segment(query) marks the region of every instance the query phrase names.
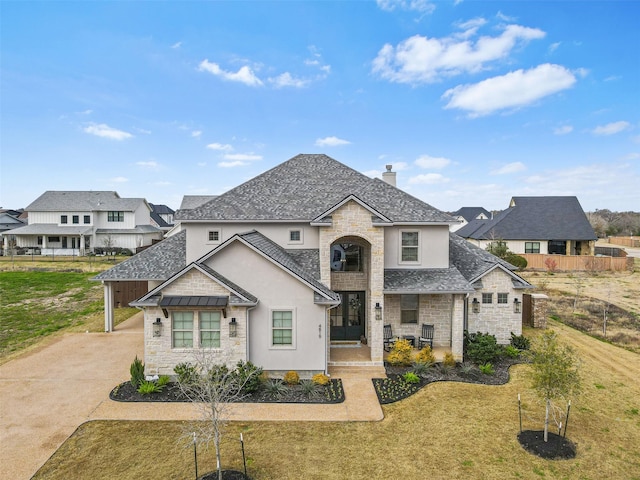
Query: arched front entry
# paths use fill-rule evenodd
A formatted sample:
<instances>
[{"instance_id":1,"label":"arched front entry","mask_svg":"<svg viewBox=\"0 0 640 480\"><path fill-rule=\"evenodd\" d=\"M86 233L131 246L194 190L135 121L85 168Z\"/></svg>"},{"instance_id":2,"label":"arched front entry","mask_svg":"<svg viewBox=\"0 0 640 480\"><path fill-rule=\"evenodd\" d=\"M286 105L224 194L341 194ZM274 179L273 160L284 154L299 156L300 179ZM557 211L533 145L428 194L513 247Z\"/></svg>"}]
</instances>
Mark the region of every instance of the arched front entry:
<instances>
[{"instance_id":1,"label":"arched front entry","mask_svg":"<svg viewBox=\"0 0 640 480\"><path fill-rule=\"evenodd\" d=\"M331 309L330 320L330 341L355 341L367 336L367 306L369 286L370 256L371 247L365 239L353 236L347 236L339 239L332 244L330 260L331 264L331 289L340 294L342 301L341 306Z\"/></svg>"}]
</instances>

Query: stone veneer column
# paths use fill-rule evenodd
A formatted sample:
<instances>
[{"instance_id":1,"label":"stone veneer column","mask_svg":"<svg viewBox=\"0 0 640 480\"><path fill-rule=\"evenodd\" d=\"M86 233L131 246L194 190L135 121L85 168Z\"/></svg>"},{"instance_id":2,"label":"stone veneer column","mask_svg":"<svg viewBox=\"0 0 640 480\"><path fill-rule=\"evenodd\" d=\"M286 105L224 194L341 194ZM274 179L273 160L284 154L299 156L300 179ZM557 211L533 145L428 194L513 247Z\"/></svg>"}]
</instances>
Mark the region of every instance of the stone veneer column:
<instances>
[{"instance_id":1,"label":"stone veneer column","mask_svg":"<svg viewBox=\"0 0 640 480\"><path fill-rule=\"evenodd\" d=\"M531 294L531 308L532 322L533 328L539 328L546 329L547 325L547 315L548 303L549 297L544 294Z\"/></svg>"},{"instance_id":2,"label":"stone veneer column","mask_svg":"<svg viewBox=\"0 0 640 480\"><path fill-rule=\"evenodd\" d=\"M464 327L464 309L465 295L453 295L453 299L451 313L451 351L454 357L458 361L463 361L463 349Z\"/></svg>"},{"instance_id":3,"label":"stone veneer column","mask_svg":"<svg viewBox=\"0 0 640 480\"><path fill-rule=\"evenodd\" d=\"M383 327L384 319L380 321L375 320L375 306L377 302L384 306L383 298L384 276L384 227L373 226L371 212L364 208L354 201L350 201L332 213L332 226L319 227L319 246L321 277L321 281L331 288L330 254L330 248L333 242L340 238L349 236L362 238L370 244L370 260L369 279L367 295L367 307L368 342L371 349L371 360L381 365L383 361ZM327 332L331 331L330 326L327 322ZM326 346L329 350L329 341Z\"/></svg>"}]
</instances>

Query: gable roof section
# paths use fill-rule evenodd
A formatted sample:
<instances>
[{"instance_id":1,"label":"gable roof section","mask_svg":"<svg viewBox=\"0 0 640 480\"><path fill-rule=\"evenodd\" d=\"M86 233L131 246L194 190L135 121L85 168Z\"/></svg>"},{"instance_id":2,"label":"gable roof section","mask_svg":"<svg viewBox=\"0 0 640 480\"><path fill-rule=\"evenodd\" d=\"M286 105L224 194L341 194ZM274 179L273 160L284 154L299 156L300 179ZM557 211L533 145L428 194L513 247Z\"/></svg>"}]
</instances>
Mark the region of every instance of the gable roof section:
<instances>
[{"instance_id":1,"label":"gable roof section","mask_svg":"<svg viewBox=\"0 0 640 480\"><path fill-rule=\"evenodd\" d=\"M306 269L297 261L284 249L257 231L253 230L252 231L235 235L213 250L197 260L197 263L203 263L210 258L235 241L239 241L255 251L309 286L328 303L340 302L340 296L331 290L318 280L314 274ZM324 303L319 301L316 297L316 303Z\"/></svg>"},{"instance_id":2,"label":"gable roof section","mask_svg":"<svg viewBox=\"0 0 640 480\"><path fill-rule=\"evenodd\" d=\"M484 276L496 268L499 268L511 276L514 282L514 286L522 288L531 288L530 284L513 272L516 267L481 248L474 245L464 239L455 233L450 232L450 246L449 251L450 265L455 266L468 282L472 284L476 282Z\"/></svg>"},{"instance_id":3,"label":"gable roof section","mask_svg":"<svg viewBox=\"0 0 640 480\"><path fill-rule=\"evenodd\" d=\"M544 197L513 197L509 208L488 221L476 220L456 232L465 238L484 240L498 239L511 240L596 240L597 238L576 196L546 196Z\"/></svg>"},{"instance_id":4,"label":"gable roof section","mask_svg":"<svg viewBox=\"0 0 640 480\"><path fill-rule=\"evenodd\" d=\"M142 198L121 198L116 191L46 191L24 210L29 211L110 211L115 210L130 211L134 211L142 202L146 203L146 200Z\"/></svg>"},{"instance_id":5,"label":"gable roof section","mask_svg":"<svg viewBox=\"0 0 640 480\"><path fill-rule=\"evenodd\" d=\"M228 303L235 305L245 305L252 306L257 304L258 300L256 297L229 280L225 277L207 266L193 262L176 273L152 290L135 301L130 303L131 306L142 306L161 305L163 297L161 294L162 290L193 269L197 270L230 292ZM182 296L183 301L193 302L196 297ZM213 298L218 296L205 297L211 302ZM170 298L177 296L169 296Z\"/></svg>"},{"instance_id":6,"label":"gable roof section","mask_svg":"<svg viewBox=\"0 0 640 480\"><path fill-rule=\"evenodd\" d=\"M167 238L135 255L108 270L102 272L92 279L98 281L122 281L149 280L164 281L182 269L186 264L186 230Z\"/></svg>"},{"instance_id":7,"label":"gable roof section","mask_svg":"<svg viewBox=\"0 0 640 480\"><path fill-rule=\"evenodd\" d=\"M354 195L350 195L316 217L312 222L317 222L326 223L331 214L349 202L352 201L356 203L371 213L374 223L391 223L391 220L371 207Z\"/></svg>"},{"instance_id":8,"label":"gable roof section","mask_svg":"<svg viewBox=\"0 0 640 480\"><path fill-rule=\"evenodd\" d=\"M482 207L463 207L456 211L451 214L454 216L460 216L464 218L467 222L471 222L472 220L476 220L479 215L483 214L489 219L491 218L492 214Z\"/></svg>"},{"instance_id":9,"label":"gable roof section","mask_svg":"<svg viewBox=\"0 0 640 480\"><path fill-rule=\"evenodd\" d=\"M433 269L385 269L384 274L384 294L453 294L470 293L474 291L473 287L454 266L449 268Z\"/></svg>"},{"instance_id":10,"label":"gable roof section","mask_svg":"<svg viewBox=\"0 0 640 480\"><path fill-rule=\"evenodd\" d=\"M195 208L200 206L204 204L217 197L217 195L184 195L180 207L181 210L186 210Z\"/></svg>"},{"instance_id":11,"label":"gable roof section","mask_svg":"<svg viewBox=\"0 0 640 480\"><path fill-rule=\"evenodd\" d=\"M378 179L373 179L325 155L319 154L301 154L193 209L176 211L176 219L182 221L312 221L350 195L354 195L372 209L394 222L421 223L456 223L453 217Z\"/></svg>"}]
</instances>

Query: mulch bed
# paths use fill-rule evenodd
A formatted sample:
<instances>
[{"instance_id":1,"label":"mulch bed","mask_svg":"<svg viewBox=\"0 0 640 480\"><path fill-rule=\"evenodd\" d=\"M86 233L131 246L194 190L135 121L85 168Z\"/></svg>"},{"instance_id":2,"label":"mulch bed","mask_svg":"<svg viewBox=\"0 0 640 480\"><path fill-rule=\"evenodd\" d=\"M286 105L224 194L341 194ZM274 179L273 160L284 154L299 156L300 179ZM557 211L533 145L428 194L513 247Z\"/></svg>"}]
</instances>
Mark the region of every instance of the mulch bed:
<instances>
[{"instance_id":1,"label":"mulch bed","mask_svg":"<svg viewBox=\"0 0 640 480\"><path fill-rule=\"evenodd\" d=\"M520 359L505 358L494 364L494 375L483 374L477 367L459 364L455 367L447 368L438 363L421 375L419 383L406 383L401 376L408 372L412 371L411 367L404 367L385 365L386 374L388 378L382 379L373 379L374 387L380 404L390 404L408 397L412 395L428 384L441 381L449 381L490 385L502 385L507 383L509 379L509 369L513 364L523 363Z\"/></svg>"},{"instance_id":2,"label":"mulch bed","mask_svg":"<svg viewBox=\"0 0 640 480\"><path fill-rule=\"evenodd\" d=\"M544 431L538 431L526 430L518 434L518 439L523 448L529 452L542 458L550 460L559 459L571 459L576 457L576 447L574 443L567 439L559 435L549 432L547 442L544 441Z\"/></svg>"},{"instance_id":3,"label":"mulch bed","mask_svg":"<svg viewBox=\"0 0 640 480\"><path fill-rule=\"evenodd\" d=\"M344 402L344 391L341 379L332 379L327 386L317 386L316 392L312 394L304 393L300 385L288 386L281 395L275 396L271 394L263 388L251 394L244 396L240 401L244 403L317 403L328 404ZM138 392L128 380L115 387L110 394L110 400L126 402L190 402L181 393L176 383L169 383L162 391L143 395Z\"/></svg>"}]
</instances>

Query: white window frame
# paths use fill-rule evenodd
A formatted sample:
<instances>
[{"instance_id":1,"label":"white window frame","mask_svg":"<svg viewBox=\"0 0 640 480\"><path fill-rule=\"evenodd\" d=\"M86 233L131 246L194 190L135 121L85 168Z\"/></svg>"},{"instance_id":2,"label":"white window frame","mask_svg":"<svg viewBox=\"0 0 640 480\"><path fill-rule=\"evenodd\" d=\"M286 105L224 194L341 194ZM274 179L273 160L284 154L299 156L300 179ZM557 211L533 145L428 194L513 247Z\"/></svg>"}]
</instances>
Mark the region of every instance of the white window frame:
<instances>
[{"instance_id":1,"label":"white window frame","mask_svg":"<svg viewBox=\"0 0 640 480\"><path fill-rule=\"evenodd\" d=\"M217 244L221 243L221 238L222 236L221 229L217 228L219 229L209 229L207 230L206 239L206 243L209 244ZM217 234L217 240L212 240L211 237L216 235L214 234Z\"/></svg>"},{"instance_id":2,"label":"white window frame","mask_svg":"<svg viewBox=\"0 0 640 480\"><path fill-rule=\"evenodd\" d=\"M194 330L195 324L195 315L194 311L171 311L171 343L172 349L191 349L195 348ZM192 321L191 329L175 329L175 314L191 314L191 323ZM191 332L191 346L176 346L174 334L176 332Z\"/></svg>"},{"instance_id":3,"label":"white window frame","mask_svg":"<svg viewBox=\"0 0 640 480\"><path fill-rule=\"evenodd\" d=\"M303 229L299 228L293 228L288 230L288 244L303 244L304 240L303 235ZM297 240L292 239L292 234L296 232L299 234L299 239Z\"/></svg>"},{"instance_id":4,"label":"white window frame","mask_svg":"<svg viewBox=\"0 0 640 480\"><path fill-rule=\"evenodd\" d=\"M404 229L399 231L399 264L403 264L418 265L421 263L421 232L416 229ZM403 233L416 233L418 235L417 246L403 246ZM403 252L405 248L415 248L417 251L417 260L403 260Z\"/></svg>"},{"instance_id":5,"label":"white window frame","mask_svg":"<svg viewBox=\"0 0 640 480\"><path fill-rule=\"evenodd\" d=\"M283 307L281 308L274 308L270 309L269 316L269 341L270 349L281 350L296 350L296 309L291 307ZM274 318L274 312L291 312L291 344L273 344Z\"/></svg>"},{"instance_id":6,"label":"white window frame","mask_svg":"<svg viewBox=\"0 0 640 480\"><path fill-rule=\"evenodd\" d=\"M221 342L222 320L223 316L221 311L216 310L208 311L198 311L198 343L201 348L205 348L215 350L221 349ZM218 314L218 329L211 328L203 329L203 316L210 314ZM203 346L202 334L206 332L217 332L218 334L217 346Z\"/></svg>"}]
</instances>

